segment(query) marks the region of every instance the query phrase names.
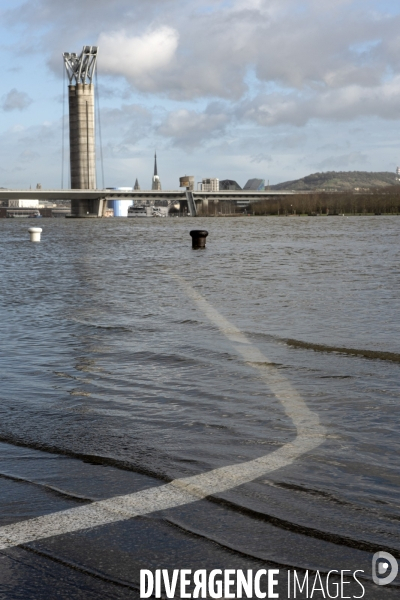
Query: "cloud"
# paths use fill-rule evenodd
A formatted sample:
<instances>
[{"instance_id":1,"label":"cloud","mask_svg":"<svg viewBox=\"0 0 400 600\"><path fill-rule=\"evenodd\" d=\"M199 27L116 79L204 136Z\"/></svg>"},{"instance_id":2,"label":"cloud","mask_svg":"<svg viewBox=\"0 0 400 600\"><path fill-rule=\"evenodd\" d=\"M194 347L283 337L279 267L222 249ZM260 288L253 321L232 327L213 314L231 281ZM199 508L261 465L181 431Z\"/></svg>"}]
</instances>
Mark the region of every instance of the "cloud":
<instances>
[{"instance_id":1,"label":"cloud","mask_svg":"<svg viewBox=\"0 0 400 600\"><path fill-rule=\"evenodd\" d=\"M250 162L260 164L258 163L267 162L272 162L273 160L272 156L264 153L259 153L256 155L252 155L250 158Z\"/></svg>"},{"instance_id":2,"label":"cloud","mask_svg":"<svg viewBox=\"0 0 400 600\"><path fill-rule=\"evenodd\" d=\"M321 94L330 89L339 89L353 85L369 88L379 88L388 76L400 74L399 38L400 16L386 14L384 10L379 11L379 3L366 0L366 6L360 6L359 0L337 0L333 3L326 0L235 0L228 1L184 0L178 3L171 0L118 0L88 0L84 2L73 0L61 7L52 0L38 0L34 3L25 3L22 10L8 12L8 22L20 26L24 23L31 35L29 45L19 45L20 52L44 51L49 57L50 67L60 76L60 52L67 49L79 51L84 43L98 43L100 48L98 64L100 72L124 77L134 89L164 95L183 101L204 97L220 98L238 101L253 88L248 79L249 70L253 72L255 80L261 85L273 83L289 90L306 93L311 89ZM72 27L65 27L65 22L74 22ZM32 24L38 33L32 34Z\"/></svg>"},{"instance_id":3,"label":"cloud","mask_svg":"<svg viewBox=\"0 0 400 600\"><path fill-rule=\"evenodd\" d=\"M178 45L179 35L177 31L171 27L163 26L148 31L139 36L129 36L125 30L101 34L98 41L99 49L99 56L101 56L101 68L104 73L114 75L123 76L129 81L139 87L152 88L156 84L152 81L158 71L166 69L174 57Z\"/></svg>"},{"instance_id":4,"label":"cloud","mask_svg":"<svg viewBox=\"0 0 400 600\"><path fill-rule=\"evenodd\" d=\"M25 188L34 182L42 180L44 187L59 187L60 183L61 163L61 120L53 123L38 125L34 124L26 127L11 124L8 128L0 130L0 160L2 165L6 167L6 173L2 176L0 185L7 187Z\"/></svg>"},{"instance_id":5,"label":"cloud","mask_svg":"<svg viewBox=\"0 0 400 600\"><path fill-rule=\"evenodd\" d=\"M38 158L39 158L40 154L36 152L28 149L26 149L19 155L19 159L20 161L28 163L33 161Z\"/></svg>"},{"instance_id":6,"label":"cloud","mask_svg":"<svg viewBox=\"0 0 400 600\"><path fill-rule=\"evenodd\" d=\"M110 108L102 110L101 119L102 130L107 134L109 138L117 138L125 145L130 146L134 145L139 141L146 138L152 129L152 125L153 119L151 111L142 105L136 104L131 104L127 105L123 105L119 108L110 109Z\"/></svg>"},{"instance_id":7,"label":"cloud","mask_svg":"<svg viewBox=\"0 0 400 600\"><path fill-rule=\"evenodd\" d=\"M299 148L303 148L307 139L307 135L303 132L295 132L297 133L287 134L281 135L273 140L272 145L273 149L285 150Z\"/></svg>"},{"instance_id":8,"label":"cloud","mask_svg":"<svg viewBox=\"0 0 400 600\"><path fill-rule=\"evenodd\" d=\"M101 99L119 98L123 100L129 99L132 95L132 89L127 86L122 87L120 86L112 86L104 84L105 83L98 82L97 87L98 93Z\"/></svg>"},{"instance_id":9,"label":"cloud","mask_svg":"<svg viewBox=\"0 0 400 600\"><path fill-rule=\"evenodd\" d=\"M250 0L165 0L71 0L65 4L51 0L27 1L16 9L4 12L3 47L9 46L8 68L21 65L40 65L40 79L61 90L62 50L79 52L84 44L99 44L98 69L105 154L130 157L153 147L168 147L171 156L187 157L194 148L205 163L212 160L224 167L224 157L229 156L229 167L252 173L269 163L257 163L273 155L274 171L282 163L298 169L309 168L303 160L336 161L341 167L357 159L343 141L351 136L351 150L365 152L366 142L371 163L374 155L381 169L394 158L395 133L389 122L400 118L400 15L387 8L391 1L367 0ZM44 104L35 102L36 130L29 127L19 138L30 137L29 143L43 156L42 141L32 138L35 132L46 135L38 126L46 118ZM361 126L365 134L349 136L349 130ZM61 134L57 132L51 146L58 147ZM15 158L22 151L18 143ZM327 144L319 153L314 149ZM2 118L10 121L7 112Z\"/></svg>"},{"instance_id":10,"label":"cloud","mask_svg":"<svg viewBox=\"0 0 400 600\"><path fill-rule=\"evenodd\" d=\"M246 119L266 127L282 124L290 124L298 126L304 126L312 119L343 121L353 120L363 116L377 116L383 119L396 120L400 118L400 74L378 88L366 88L359 85L349 85L340 89L334 89L321 91L309 90L304 93L293 91L289 93L277 92L269 94L261 94L249 100L244 101L236 106L236 115L238 119Z\"/></svg>"},{"instance_id":11,"label":"cloud","mask_svg":"<svg viewBox=\"0 0 400 600\"><path fill-rule=\"evenodd\" d=\"M61 133L61 120L60 122L50 123L46 122L40 125L33 125L26 129L22 130L20 136L16 135L16 139L21 146L31 148L35 147L37 143L39 147L46 144L50 145L59 140L59 136Z\"/></svg>"},{"instance_id":12,"label":"cloud","mask_svg":"<svg viewBox=\"0 0 400 600\"><path fill-rule=\"evenodd\" d=\"M335 156L331 156L326 158L320 162L315 165L319 169L325 169L330 170L343 168L348 171L350 166L359 165L365 171L365 166L369 161L368 157L364 153L357 151L343 155Z\"/></svg>"},{"instance_id":13,"label":"cloud","mask_svg":"<svg viewBox=\"0 0 400 600\"><path fill-rule=\"evenodd\" d=\"M173 145L180 146L189 149L202 145L205 142L222 135L230 121L230 117L219 103L210 104L204 112L200 112L192 110L182 109L170 112L158 130L159 134L173 139Z\"/></svg>"},{"instance_id":14,"label":"cloud","mask_svg":"<svg viewBox=\"0 0 400 600\"><path fill-rule=\"evenodd\" d=\"M14 88L9 92L4 96L3 96L1 105L4 111L10 111L17 110L21 111L27 108L33 101L25 92L21 92Z\"/></svg>"}]
</instances>

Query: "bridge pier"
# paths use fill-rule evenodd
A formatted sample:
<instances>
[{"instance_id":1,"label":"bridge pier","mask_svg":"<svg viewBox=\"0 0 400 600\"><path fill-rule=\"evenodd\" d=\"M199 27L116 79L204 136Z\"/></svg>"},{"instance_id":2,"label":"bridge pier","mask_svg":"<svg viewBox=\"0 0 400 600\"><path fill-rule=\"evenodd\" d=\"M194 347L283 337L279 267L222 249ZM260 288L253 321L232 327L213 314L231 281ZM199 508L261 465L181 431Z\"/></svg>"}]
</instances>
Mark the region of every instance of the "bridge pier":
<instances>
[{"instance_id":1,"label":"bridge pier","mask_svg":"<svg viewBox=\"0 0 400 600\"><path fill-rule=\"evenodd\" d=\"M71 199L71 218L95 218L102 217L104 213L105 209L107 205L107 198L98 198L96 199Z\"/></svg>"}]
</instances>

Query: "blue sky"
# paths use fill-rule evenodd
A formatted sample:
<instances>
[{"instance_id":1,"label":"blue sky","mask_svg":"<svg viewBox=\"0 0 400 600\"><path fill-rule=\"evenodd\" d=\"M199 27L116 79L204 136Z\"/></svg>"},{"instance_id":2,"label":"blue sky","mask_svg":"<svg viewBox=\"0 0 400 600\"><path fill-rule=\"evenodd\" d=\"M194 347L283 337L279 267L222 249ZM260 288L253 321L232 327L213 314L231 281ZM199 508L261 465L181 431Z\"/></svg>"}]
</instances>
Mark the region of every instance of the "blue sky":
<instances>
[{"instance_id":1,"label":"blue sky","mask_svg":"<svg viewBox=\"0 0 400 600\"><path fill-rule=\"evenodd\" d=\"M400 162L400 4L392 0L302 0L179 0L71 0L67 3L56 0L0 0L1 46L3 71L0 99L0 186L25 188L40 182L46 188L61 186L63 68L62 51L80 51L84 44L99 45L98 72L106 186L133 185L137 176L142 189L150 187L154 152L157 147L160 178L164 189L176 189L180 175L236 179L242 186L251 177L265 178L272 184L300 177L316 171L341 170L393 171Z\"/></svg>"}]
</instances>

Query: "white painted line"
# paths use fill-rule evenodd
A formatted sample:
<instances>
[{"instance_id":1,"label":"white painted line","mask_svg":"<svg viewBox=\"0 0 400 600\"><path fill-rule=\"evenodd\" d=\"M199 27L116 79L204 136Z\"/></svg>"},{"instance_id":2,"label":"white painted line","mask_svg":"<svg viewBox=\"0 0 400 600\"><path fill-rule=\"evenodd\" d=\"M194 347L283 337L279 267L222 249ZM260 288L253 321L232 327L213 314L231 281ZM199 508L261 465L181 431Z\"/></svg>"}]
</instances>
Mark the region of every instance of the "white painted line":
<instances>
[{"instance_id":1,"label":"white painted line","mask_svg":"<svg viewBox=\"0 0 400 600\"><path fill-rule=\"evenodd\" d=\"M291 464L302 455L316 448L325 440L325 429L320 423L317 414L313 413L291 385L259 350L251 344L244 334L227 320L181 277L171 273L184 288L187 294L219 329L232 343L237 351L252 367L256 369L269 388L280 401L287 415L292 421L297 431L294 441L269 454L250 461L220 468L195 476L175 480L167 484L135 493L117 497L27 520L0 528L0 550L46 538L88 529L195 502L213 494L220 493L251 481L266 474Z\"/></svg>"}]
</instances>

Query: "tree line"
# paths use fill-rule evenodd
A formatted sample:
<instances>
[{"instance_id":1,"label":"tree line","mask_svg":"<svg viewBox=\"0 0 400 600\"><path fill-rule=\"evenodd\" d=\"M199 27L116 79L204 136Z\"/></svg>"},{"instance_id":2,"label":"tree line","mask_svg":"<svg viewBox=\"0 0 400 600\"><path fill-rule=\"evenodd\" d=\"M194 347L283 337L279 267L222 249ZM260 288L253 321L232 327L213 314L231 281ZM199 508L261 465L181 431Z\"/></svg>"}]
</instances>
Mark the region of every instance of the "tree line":
<instances>
[{"instance_id":1,"label":"tree line","mask_svg":"<svg viewBox=\"0 0 400 600\"><path fill-rule=\"evenodd\" d=\"M356 215L369 214L400 214L400 185L362 191L328 192L315 192L294 194L290 196L274 197L252 203L249 211L256 215L271 215L304 214L312 215L319 214L352 214Z\"/></svg>"}]
</instances>

